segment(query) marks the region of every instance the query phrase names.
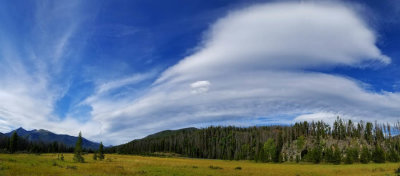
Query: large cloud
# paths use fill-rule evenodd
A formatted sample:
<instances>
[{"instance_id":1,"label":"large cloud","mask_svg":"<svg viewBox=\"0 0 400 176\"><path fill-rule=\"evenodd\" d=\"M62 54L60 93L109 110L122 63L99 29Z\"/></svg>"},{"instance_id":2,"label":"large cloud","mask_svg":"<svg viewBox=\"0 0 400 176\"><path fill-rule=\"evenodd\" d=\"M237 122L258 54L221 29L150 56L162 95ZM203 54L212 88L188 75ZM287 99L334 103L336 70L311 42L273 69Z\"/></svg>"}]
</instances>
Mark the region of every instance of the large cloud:
<instances>
[{"instance_id":1,"label":"large cloud","mask_svg":"<svg viewBox=\"0 0 400 176\"><path fill-rule=\"evenodd\" d=\"M205 70L223 73L222 71L230 71L278 69L296 69L315 68L342 65L359 65L366 61L379 61L383 63L390 63L390 59L380 53L379 49L374 45L376 40L374 33L349 9L335 5L327 6L308 4L269 4L249 8L232 13L212 26L202 49L165 72L159 82L173 76L193 75L204 74Z\"/></svg>"},{"instance_id":2,"label":"large cloud","mask_svg":"<svg viewBox=\"0 0 400 176\"><path fill-rule=\"evenodd\" d=\"M92 110L88 119L79 121L75 113L70 113L63 119L54 114L55 103L68 92L68 78L60 79L69 73L67 69L75 50L70 49L73 36L80 28L80 13L67 13L80 4L52 9L44 4L39 4L33 22L36 26L32 30L36 37L20 43L0 28L0 100L0 131L6 131L19 126L30 128L42 128L61 133L76 134L78 130L82 131L85 137L110 144L116 144L165 129L214 124L251 125L272 121L276 123L291 123L295 120L316 120L323 119L328 121L338 115L348 118L369 120L396 121L400 112L400 94L387 92L371 92L366 89L366 84L343 76L323 73L317 70L327 70L337 67L352 67L356 69L366 69L370 66L391 64L391 59L383 54L376 46L376 35L352 9L340 4L284 3L269 3L256 5L230 13L212 25L194 53L163 72L150 87L144 87L159 74L153 71L143 74L137 74L107 81L94 82L95 87L93 94L75 106L90 106ZM59 21L63 21L64 27L59 27ZM67 12L58 13L61 8Z\"/></svg>"},{"instance_id":3,"label":"large cloud","mask_svg":"<svg viewBox=\"0 0 400 176\"><path fill-rule=\"evenodd\" d=\"M211 27L198 50L164 72L154 83L150 90L141 97L104 114L92 117L99 121L108 121L105 129L113 136L119 136L118 142L124 141L163 129L175 128L211 122L248 120L251 125L251 120L260 117L272 117L284 114L298 120L331 118L340 115L355 119L395 121L400 111L400 94L385 92L377 93L366 91L362 83L342 76L326 74L317 71L343 66L365 69L369 66L390 64L391 59L381 53L375 44L377 39L374 33L351 8L338 4L327 5L306 3L281 3L257 5L234 12L219 20ZM102 99L92 103L94 114L101 109ZM291 123L286 118L276 122Z\"/></svg>"}]
</instances>

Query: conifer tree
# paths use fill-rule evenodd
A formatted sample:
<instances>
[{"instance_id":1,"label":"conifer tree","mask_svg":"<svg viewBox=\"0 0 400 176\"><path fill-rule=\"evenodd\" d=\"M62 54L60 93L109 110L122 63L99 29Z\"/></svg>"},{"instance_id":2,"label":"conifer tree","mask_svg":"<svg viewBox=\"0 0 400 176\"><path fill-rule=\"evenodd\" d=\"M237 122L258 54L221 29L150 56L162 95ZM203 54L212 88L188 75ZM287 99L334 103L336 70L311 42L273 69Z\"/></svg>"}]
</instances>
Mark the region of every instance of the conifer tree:
<instances>
[{"instance_id":1,"label":"conifer tree","mask_svg":"<svg viewBox=\"0 0 400 176\"><path fill-rule=\"evenodd\" d=\"M398 162L399 160L399 155L397 151L395 149L391 148L389 151L388 155L387 160L391 162Z\"/></svg>"},{"instance_id":2,"label":"conifer tree","mask_svg":"<svg viewBox=\"0 0 400 176\"><path fill-rule=\"evenodd\" d=\"M93 156L93 160L97 160L98 156L97 157L97 152L94 152Z\"/></svg>"},{"instance_id":3,"label":"conifer tree","mask_svg":"<svg viewBox=\"0 0 400 176\"><path fill-rule=\"evenodd\" d=\"M98 158L99 156L99 160L103 160L105 157L103 147L102 141L99 146L99 152L98 150L99 154Z\"/></svg>"},{"instance_id":4,"label":"conifer tree","mask_svg":"<svg viewBox=\"0 0 400 176\"><path fill-rule=\"evenodd\" d=\"M76 162L84 163L82 162L84 162L84 158L82 156L82 136L80 131L78 138L77 142L76 142L74 154L73 160Z\"/></svg>"},{"instance_id":5,"label":"conifer tree","mask_svg":"<svg viewBox=\"0 0 400 176\"><path fill-rule=\"evenodd\" d=\"M384 163L385 161L385 155L384 151L381 147L381 146L377 144L375 147L375 148L372 154L372 160L376 163Z\"/></svg>"},{"instance_id":6,"label":"conifer tree","mask_svg":"<svg viewBox=\"0 0 400 176\"><path fill-rule=\"evenodd\" d=\"M365 164L369 163L371 159L371 155L369 149L365 146L364 145L361 152L360 161L361 163Z\"/></svg>"},{"instance_id":7,"label":"conifer tree","mask_svg":"<svg viewBox=\"0 0 400 176\"><path fill-rule=\"evenodd\" d=\"M263 147L260 147L259 151L258 154L259 152L258 160L262 162L267 162L267 156L266 155ZM261 144L260 146L262 146Z\"/></svg>"},{"instance_id":8,"label":"conifer tree","mask_svg":"<svg viewBox=\"0 0 400 176\"><path fill-rule=\"evenodd\" d=\"M358 155L359 153L357 148L347 148L346 151L346 156L344 160L345 163L347 164L351 164L355 162L358 162Z\"/></svg>"},{"instance_id":9,"label":"conifer tree","mask_svg":"<svg viewBox=\"0 0 400 176\"><path fill-rule=\"evenodd\" d=\"M322 158L322 150L320 146L318 145L317 145L309 152L308 156L309 154L308 158L309 156L309 160L316 164L321 162Z\"/></svg>"},{"instance_id":10,"label":"conifer tree","mask_svg":"<svg viewBox=\"0 0 400 176\"><path fill-rule=\"evenodd\" d=\"M17 151L18 141L18 133L17 135L16 131L14 131L10 139L9 147L9 151L12 153L16 152Z\"/></svg>"},{"instance_id":11,"label":"conifer tree","mask_svg":"<svg viewBox=\"0 0 400 176\"><path fill-rule=\"evenodd\" d=\"M273 162L282 162L282 157L281 153L283 145L282 131L281 130L278 134L277 140L275 148L275 154L273 156Z\"/></svg>"},{"instance_id":12,"label":"conifer tree","mask_svg":"<svg viewBox=\"0 0 400 176\"><path fill-rule=\"evenodd\" d=\"M296 142L297 148L299 151L303 149L305 143L305 139L303 135L299 137L298 137Z\"/></svg>"},{"instance_id":13,"label":"conifer tree","mask_svg":"<svg viewBox=\"0 0 400 176\"><path fill-rule=\"evenodd\" d=\"M333 163L333 152L332 147L328 147L325 149L325 153L324 158L325 162L332 163Z\"/></svg>"},{"instance_id":14,"label":"conifer tree","mask_svg":"<svg viewBox=\"0 0 400 176\"><path fill-rule=\"evenodd\" d=\"M333 154L332 163L335 164L340 164L341 162L341 152L338 146L339 145L335 145Z\"/></svg>"},{"instance_id":15,"label":"conifer tree","mask_svg":"<svg viewBox=\"0 0 400 176\"><path fill-rule=\"evenodd\" d=\"M373 124L369 122L367 122L366 125L365 133L364 135L366 140L370 145L372 142L373 136L372 132Z\"/></svg>"}]
</instances>

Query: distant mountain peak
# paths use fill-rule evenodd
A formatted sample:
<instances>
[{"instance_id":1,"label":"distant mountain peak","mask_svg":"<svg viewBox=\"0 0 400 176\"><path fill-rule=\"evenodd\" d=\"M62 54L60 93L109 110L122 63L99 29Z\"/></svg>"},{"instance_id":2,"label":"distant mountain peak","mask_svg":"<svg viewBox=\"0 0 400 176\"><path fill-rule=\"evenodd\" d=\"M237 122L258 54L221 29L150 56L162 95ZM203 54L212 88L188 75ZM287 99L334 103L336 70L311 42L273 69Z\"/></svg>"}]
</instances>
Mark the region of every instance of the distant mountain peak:
<instances>
[{"instance_id":1,"label":"distant mountain peak","mask_svg":"<svg viewBox=\"0 0 400 176\"><path fill-rule=\"evenodd\" d=\"M25 128L20 127L14 131L28 131L24 129Z\"/></svg>"},{"instance_id":2,"label":"distant mountain peak","mask_svg":"<svg viewBox=\"0 0 400 176\"><path fill-rule=\"evenodd\" d=\"M63 143L69 147L73 147L75 144L78 138L77 137L63 134L57 134L47 130L41 129L38 130L36 129L28 131L21 127L17 128L19 129L12 130L11 132L4 134L9 137L15 132L19 135L18 136L22 137L31 141L40 141L48 143L53 142L58 142ZM99 143L93 142L83 138L83 148L97 149L99 145Z\"/></svg>"},{"instance_id":3,"label":"distant mountain peak","mask_svg":"<svg viewBox=\"0 0 400 176\"><path fill-rule=\"evenodd\" d=\"M35 131L40 132L53 133L49 131L44 129L40 129Z\"/></svg>"},{"instance_id":4,"label":"distant mountain peak","mask_svg":"<svg viewBox=\"0 0 400 176\"><path fill-rule=\"evenodd\" d=\"M21 127L19 127L19 128L8 133L9 134L11 134L15 132L20 136L24 136L30 133L28 132L30 131L28 131Z\"/></svg>"}]
</instances>

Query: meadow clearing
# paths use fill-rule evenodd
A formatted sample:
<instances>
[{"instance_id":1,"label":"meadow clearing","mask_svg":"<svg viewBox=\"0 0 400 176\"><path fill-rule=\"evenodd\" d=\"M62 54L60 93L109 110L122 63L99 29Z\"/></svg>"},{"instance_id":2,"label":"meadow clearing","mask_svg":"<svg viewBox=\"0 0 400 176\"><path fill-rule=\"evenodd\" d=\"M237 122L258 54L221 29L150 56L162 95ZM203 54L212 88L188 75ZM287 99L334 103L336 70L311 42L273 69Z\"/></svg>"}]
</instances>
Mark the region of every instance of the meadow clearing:
<instances>
[{"instance_id":1,"label":"meadow clearing","mask_svg":"<svg viewBox=\"0 0 400 176\"><path fill-rule=\"evenodd\" d=\"M30 154L0 154L0 175L3 176L106 176L141 175L162 176L166 175L171 176L221 176L256 176L260 175L289 176L307 176L338 175L342 176L375 175L395 175L395 171L400 165L399 163L372 164L333 165L327 164L297 164L293 163L275 164L256 163L251 161L231 161L202 159L172 158L147 157L127 155L106 155L106 159L102 161L96 161L92 159L92 154L84 155L86 163L74 163L72 160L73 154L65 154L65 160L61 161L57 159L57 154L44 154L40 155Z\"/></svg>"}]
</instances>

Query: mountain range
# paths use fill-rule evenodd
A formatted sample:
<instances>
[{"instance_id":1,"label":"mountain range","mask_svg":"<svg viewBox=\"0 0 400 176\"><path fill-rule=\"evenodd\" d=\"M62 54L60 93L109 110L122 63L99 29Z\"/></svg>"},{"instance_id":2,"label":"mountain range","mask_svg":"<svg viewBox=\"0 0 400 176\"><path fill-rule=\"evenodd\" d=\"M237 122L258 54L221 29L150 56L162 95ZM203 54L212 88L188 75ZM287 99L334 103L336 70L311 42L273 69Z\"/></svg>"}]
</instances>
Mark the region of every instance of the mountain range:
<instances>
[{"instance_id":1,"label":"mountain range","mask_svg":"<svg viewBox=\"0 0 400 176\"><path fill-rule=\"evenodd\" d=\"M21 127L17 129L4 134L0 133L0 137L3 135L10 137L14 132L15 131L18 135L19 136L24 138L30 141L41 141L46 143L57 142L62 143L69 147L74 147L78 137L62 134L58 134L45 130L41 129L37 130L36 129L28 131ZM98 149L99 145L99 143L93 142L83 138L82 141L82 147L88 149Z\"/></svg>"}]
</instances>

